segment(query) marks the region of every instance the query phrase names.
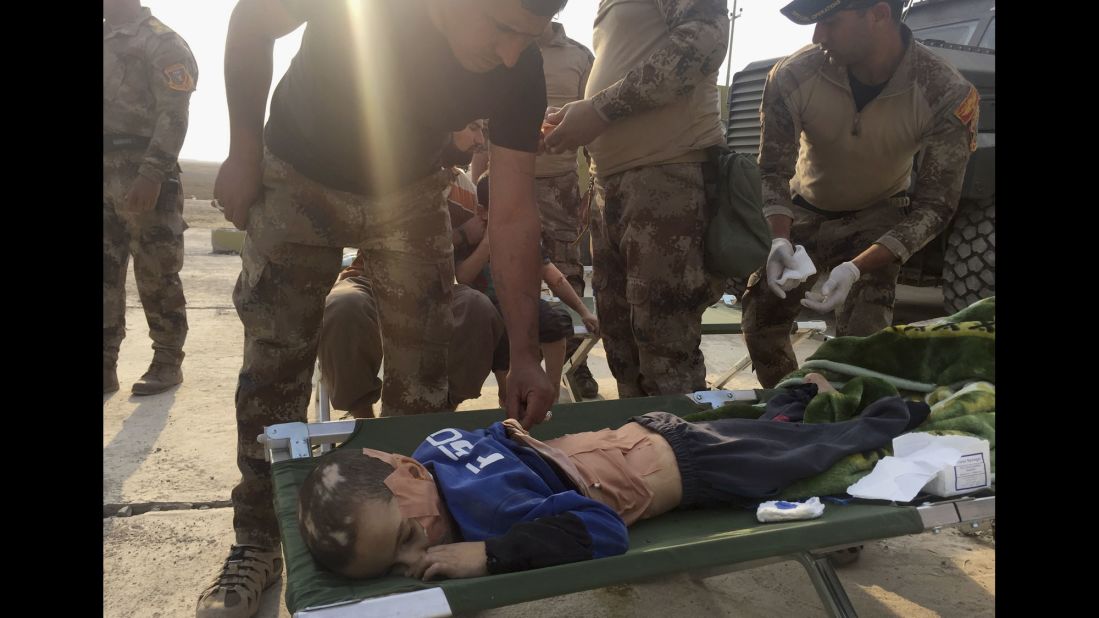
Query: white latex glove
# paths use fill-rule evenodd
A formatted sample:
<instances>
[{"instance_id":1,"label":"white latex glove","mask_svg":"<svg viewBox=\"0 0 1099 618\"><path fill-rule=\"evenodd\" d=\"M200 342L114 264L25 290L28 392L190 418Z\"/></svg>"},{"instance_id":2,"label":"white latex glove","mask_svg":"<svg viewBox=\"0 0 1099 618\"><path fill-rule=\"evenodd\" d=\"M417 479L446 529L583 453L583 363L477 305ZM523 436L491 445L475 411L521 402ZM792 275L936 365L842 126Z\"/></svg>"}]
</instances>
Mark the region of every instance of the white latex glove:
<instances>
[{"instance_id":1,"label":"white latex glove","mask_svg":"<svg viewBox=\"0 0 1099 618\"><path fill-rule=\"evenodd\" d=\"M790 241L784 238L774 238L771 247L766 263L767 285L775 295L782 299L786 299L786 291L797 286L798 282L786 282L787 287L779 283L779 280L787 269L794 269L798 266L794 258L795 251Z\"/></svg>"},{"instance_id":2,"label":"white latex glove","mask_svg":"<svg viewBox=\"0 0 1099 618\"><path fill-rule=\"evenodd\" d=\"M830 312L843 303L855 282L860 278L861 272L851 261L842 263L833 269L828 279L822 287L820 294L809 292L801 302L802 305L812 310L823 313Z\"/></svg>"},{"instance_id":3,"label":"white latex glove","mask_svg":"<svg viewBox=\"0 0 1099 618\"><path fill-rule=\"evenodd\" d=\"M786 268L776 282L784 291L789 291L799 286L817 272L816 268L804 247L801 245L795 245L795 250L792 258L797 268Z\"/></svg>"}]
</instances>

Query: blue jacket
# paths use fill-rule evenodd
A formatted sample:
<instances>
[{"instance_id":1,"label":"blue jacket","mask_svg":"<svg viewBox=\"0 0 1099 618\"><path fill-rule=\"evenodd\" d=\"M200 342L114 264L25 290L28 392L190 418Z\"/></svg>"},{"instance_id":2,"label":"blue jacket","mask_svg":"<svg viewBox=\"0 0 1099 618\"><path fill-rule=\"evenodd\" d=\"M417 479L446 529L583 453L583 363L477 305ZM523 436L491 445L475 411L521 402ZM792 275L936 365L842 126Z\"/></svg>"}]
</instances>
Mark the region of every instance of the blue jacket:
<instances>
[{"instance_id":1,"label":"blue jacket","mask_svg":"<svg viewBox=\"0 0 1099 618\"><path fill-rule=\"evenodd\" d=\"M498 422L485 429L470 431L452 428L442 429L430 435L413 454L434 476L444 502L465 541L486 541L490 572L506 572L621 554L628 549L627 526L612 508L582 495L559 477L545 460L533 450L508 438L504 426Z\"/></svg>"}]
</instances>

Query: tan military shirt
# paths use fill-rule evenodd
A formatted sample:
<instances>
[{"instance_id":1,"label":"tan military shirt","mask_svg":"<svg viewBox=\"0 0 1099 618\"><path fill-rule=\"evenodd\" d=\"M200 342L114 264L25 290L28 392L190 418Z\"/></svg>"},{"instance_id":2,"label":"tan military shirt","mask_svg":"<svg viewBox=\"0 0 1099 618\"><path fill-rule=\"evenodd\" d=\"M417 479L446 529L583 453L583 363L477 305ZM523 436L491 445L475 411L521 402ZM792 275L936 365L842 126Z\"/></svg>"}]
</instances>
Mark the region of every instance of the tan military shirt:
<instances>
[{"instance_id":1,"label":"tan military shirt","mask_svg":"<svg viewBox=\"0 0 1099 618\"><path fill-rule=\"evenodd\" d=\"M189 99L196 86L198 75L197 65L187 43L176 33L153 16L148 8L142 7L140 15L132 22L113 28L105 20L103 25L104 45L104 135L127 135L151 138L138 169L140 174L158 182L176 173L178 155L187 132Z\"/></svg>"},{"instance_id":2,"label":"tan military shirt","mask_svg":"<svg viewBox=\"0 0 1099 618\"><path fill-rule=\"evenodd\" d=\"M716 76L726 52L729 26L726 0L600 0L593 31L593 44L596 57L585 93L604 117L612 122L609 128L588 146L596 174L605 177L641 166L706 160L705 148L725 142L721 123Z\"/></svg>"},{"instance_id":3,"label":"tan military shirt","mask_svg":"<svg viewBox=\"0 0 1099 618\"><path fill-rule=\"evenodd\" d=\"M768 77L761 106L762 128L759 162L763 180L764 216L779 214L794 217L791 199L795 193L822 211L859 211L909 188L915 154L921 153L910 205L903 221L877 241L904 261L938 235L950 221L957 206L969 154L976 146L978 91L951 66L912 38L906 26L901 27L909 45L896 71L879 95L857 111L845 67L833 66L816 45L807 46L777 64Z\"/></svg>"},{"instance_id":4,"label":"tan military shirt","mask_svg":"<svg viewBox=\"0 0 1099 618\"><path fill-rule=\"evenodd\" d=\"M554 34L552 39L548 43L538 42L543 59L543 69L545 77L548 107L561 107L568 103L583 99L585 88L594 60L591 51L581 44L567 37L561 24L555 22L550 24ZM577 167L577 155L575 150L559 154L543 154L536 158L536 177L553 177L576 171Z\"/></svg>"}]
</instances>

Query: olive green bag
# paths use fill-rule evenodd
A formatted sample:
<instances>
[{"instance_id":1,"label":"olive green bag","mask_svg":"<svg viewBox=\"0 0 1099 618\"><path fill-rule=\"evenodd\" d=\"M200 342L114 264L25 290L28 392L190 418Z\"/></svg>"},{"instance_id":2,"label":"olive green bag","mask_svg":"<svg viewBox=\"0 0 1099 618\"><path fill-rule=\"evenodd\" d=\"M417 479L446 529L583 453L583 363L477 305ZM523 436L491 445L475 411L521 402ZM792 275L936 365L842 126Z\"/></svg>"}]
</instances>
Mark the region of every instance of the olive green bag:
<instances>
[{"instance_id":1,"label":"olive green bag","mask_svg":"<svg viewBox=\"0 0 1099 618\"><path fill-rule=\"evenodd\" d=\"M725 277L743 279L764 266L772 240L769 227L762 213L763 202L760 170L753 156L732 151L722 145L708 149L709 165L704 165L710 216L704 242L705 264L710 273Z\"/></svg>"}]
</instances>

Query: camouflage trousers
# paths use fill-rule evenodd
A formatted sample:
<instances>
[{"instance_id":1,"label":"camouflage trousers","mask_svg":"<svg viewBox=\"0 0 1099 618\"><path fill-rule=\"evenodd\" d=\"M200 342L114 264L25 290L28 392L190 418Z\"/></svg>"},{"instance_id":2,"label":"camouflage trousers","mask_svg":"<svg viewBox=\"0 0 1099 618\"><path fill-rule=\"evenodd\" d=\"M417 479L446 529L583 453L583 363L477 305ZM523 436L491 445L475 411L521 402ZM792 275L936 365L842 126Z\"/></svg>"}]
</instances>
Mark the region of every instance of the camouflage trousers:
<instances>
[{"instance_id":1,"label":"camouflage trousers","mask_svg":"<svg viewBox=\"0 0 1099 618\"><path fill-rule=\"evenodd\" d=\"M103 255L104 366L115 366L120 346L125 336L126 278L129 259L133 255L136 284L153 343L154 361L179 365L184 357L183 347L188 330L185 299L179 274L184 260L183 232L187 227L183 219L183 196L178 183L164 183L157 203L152 211L137 214L126 212L123 207L126 196L137 176L142 153L126 152L104 153L103 216Z\"/></svg>"},{"instance_id":2,"label":"camouflage trousers","mask_svg":"<svg viewBox=\"0 0 1099 618\"><path fill-rule=\"evenodd\" d=\"M318 351L322 379L330 389L330 399L333 407L340 410L360 410L379 401L383 383L378 377L383 358L383 345L379 323L378 302L369 279L353 275L337 283L326 298ZM448 380L449 384L447 410L453 410L464 400L480 397L481 388L491 371L494 352L506 333L503 318L487 296L465 285L456 284L450 307L453 318L453 333L449 344Z\"/></svg>"},{"instance_id":3,"label":"camouflage trousers","mask_svg":"<svg viewBox=\"0 0 1099 618\"><path fill-rule=\"evenodd\" d=\"M704 268L703 243L706 204L701 163L682 163L637 168L596 180L592 216L593 262L593 285L607 359L621 398L686 393L706 388L704 355L700 349L702 313L721 296L724 281L709 274Z\"/></svg>"},{"instance_id":4,"label":"camouflage trousers","mask_svg":"<svg viewBox=\"0 0 1099 618\"><path fill-rule=\"evenodd\" d=\"M888 201L842 217L831 219L794 205L794 219L791 230L791 243L803 245L819 272L797 288L787 292L786 299L778 299L766 284L766 275L762 269L751 276L748 288L743 297L743 334L758 379L763 387L771 388L787 374L798 368L790 339L792 324L802 309L800 301L820 277L842 262L853 259L901 221L904 215L903 210ZM900 263L895 263L879 271L863 274L853 285L844 303L836 309L836 331L839 336L867 336L891 325Z\"/></svg>"},{"instance_id":5,"label":"camouflage trousers","mask_svg":"<svg viewBox=\"0 0 1099 618\"><path fill-rule=\"evenodd\" d=\"M375 291L386 366L381 395L383 416L431 412L447 409L447 346L451 332L450 299L454 281L450 221L442 192L448 180L441 171L398 191L376 198L332 190L297 173L289 164L265 152L262 200L251 205L241 269L232 297L245 331L244 357L235 398L238 435L238 465L243 477L232 493L237 543L277 546L279 533L273 510L270 468L256 439L266 425L305 420L325 300L339 272L343 247L359 247L366 256L365 271Z\"/></svg>"},{"instance_id":6,"label":"camouflage trousers","mask_svg":"<svg viewBox=\"0 0 1099 618\"><path fill-rule=\"evenodd\" d=\"M563 175L535 179L535 190L542 228L542 239L543 245L554 264L566 277L578 296L583 297L585 287L583 267L580 258L580 248L577 241L585 222L580 221L580 203L581 199L577 173L573 171Z\"/></svg>"},{"instance_id":7,"label":"camouflage trousers","mask_svg":"<svg viewBox=\"0 0 1099 618\"><path fill-rule=\"evenodd\" d=\"M585 290L584 272L578 238L587 221L580 221L580 207L581 197L577 172L573 171L562 175L535 179L536 198L540 215L543 245L555 266L560 270L579 297L583 298ZM569 336L566 347L566 358L571 357L581 343L581 338ZM586 361L580 367L587 369Z\"/></svg>"}]
</instances>

